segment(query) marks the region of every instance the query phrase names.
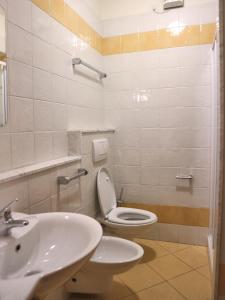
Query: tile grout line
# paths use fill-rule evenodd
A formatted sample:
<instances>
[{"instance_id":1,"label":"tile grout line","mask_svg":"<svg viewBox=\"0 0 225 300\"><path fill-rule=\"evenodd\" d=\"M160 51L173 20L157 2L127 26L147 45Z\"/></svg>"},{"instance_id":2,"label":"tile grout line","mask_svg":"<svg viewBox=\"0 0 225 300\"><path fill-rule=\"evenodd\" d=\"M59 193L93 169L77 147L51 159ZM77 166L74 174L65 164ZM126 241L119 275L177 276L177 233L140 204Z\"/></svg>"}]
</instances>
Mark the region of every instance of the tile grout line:
<instances>
[{"instance_id":1,"label":"tile grout line","mask_svg":"<svg viewBox=\"0 0 225 300\"><path fill-rule=\"evenodd\" d=\"M170 283L170 281L182 276L183 276L194 271L195 272L197 272L201 277L207 279L209 282L210 280L199 272L197 270L198 268L206 266L207 268L208 264L205 264L196 268L192 268L194 267L188 265L184 262L178 257L174 254L177 252L187 249L187 248L180 250L177 251L173 253L170 252L162 246L157 243L157 241L153 241L153 245L155 243L158 247L163 249L167 251L168 253L161 256L157 258L152 260L153 261L162 257L164 257L167 255L171 255L179 260L191 269L191 270L188 271L178 275L170 279L164 279L160 273L156 270L154 270L149 264L148 266L148 262L143 264L145 266L155 272L162 280L162 281L153 285L140 290L136 292L135 292L128 286L127 285L119 275L117 275L120 280L129 291L131 294L124 297L119 297L114 300L122 300L131 297L136 296L143 291L153 288L161 284L166 283L174 290L184 299L187 300L191 300L186 297L175 287ZM188 248L189 246L191 247L193 245L189 245Z\"/></svg>"},{"instance_id":2,"label":"tile grout line","mask_svg":"<svg viewBox=\"0 0 225 300\"><path fill-rule=\"evenodd\" d=\"M171 286L170 280L172 280L177 279L177 278L192 272L196 270L193 269L186 272L176 276L170 279L167 279L169 280L163 278L162 275L155 270L151 268L151 267L147 265L147 266L158 274L163 280L164 281L150 287L144 289L138 292L138 293L142 291L147 289L151 289L151 288L161 284L163 283L167 283L168 284L181 295L184 299L189 300L188 298L187 298L178 290L172 285ZM204 277L203 275L202 277Z\"/></svg>"},{"instance_id":3,"label":"tile grout line","mask_svg":"<svg viewBox=\"0 0 225 300\"><path fill-rule=\"evenodd\" d=\"M197 267L194 267L188 264L179 257L174 254L174 257L178 259L182 262L187 266L193 268L191 269L195 270L201 267L208 265L209 264L204 264Z\"/></svg>"},{"instance_id":4,"label":"tile grout line","mask_svg":"<svg viewBox=\"0 0 225 300\"><path fill-rule=\"evenodd\" d=\"M184 298L186 300L191 300L187 298L177 289L168 281L169 282L167 282L169 286L175 290L178 294L182 296L182 298Z\"/></svg>"},{"instance_id":5,"label":"tile grout line","mask_svg":"<svg viewBox=\"0 0 225 300\"><path fill-rule=\"evenodd\" d=\"M150 266L148 264L148 267L159 275L160 275L161 278L166 282L170 280L176 279L178 277L184 275L193 271L195 270L193 269L192 269L181 274L175 276L170 279L166 279L157 271Z\"/></svg>"},{"instance_id":6,"label":"tile grout line","mask_svg":"<svg viewBox=\"0 0 225 300\"><path fill-rule=\"evenodd\" d=\"M140 290L136 292L132 293L132 295L138 295L137 294L139 293L149 289L153 288L162 284L165 283L169 284L169 286L178 292L184 299L189 300L174 287L169 283L169 280L165 280L165 279L161 277L159 273L155 271L163 280L163 281L148 287ZM120 300L125 299L131 296L131 295L129 296L128 296L120 298L114 299L116 300ZM187 272L176 277L172 278L173 279L188 273L192 271L192 270L188 272ZM133 291L131 290L130 290L128 286L123 282L130 291ZM122 279L121 280L122 282Z\"/></svg>"},{"instance_id":7,"label":"tile grout line","mask_svg":"<svg viewBox=\"0 0 225 300\"><path fill-rule=\"evenodd\" d=\"M188 267L192 269L193 270L195 269L191 266L190 266L179 258L180 257L177 257L174 255L170 253L167 255L171 255L176 258L181 262L187 266ZM160 257L159 257L154 260L157 260L161 258L167 256L165 255ZM150 267L148 264L148 263L146 264ZM154 270L153 267L152 269Z\"/></svg>"},{"instance_id":8,"label":"tile grout line","mask_svg":"<svg viewBox=\"0 0 225 300\"><path fill-rule=\"evenodd\" d=\"M193 271L197 271L197 269L205 266L209 266L209 264L205 264L197 267L192 267L194 266L189 265L185 262L179 257L175 255L175 254L174 252L174 257L178 259L182 262L187 266L191 268ZM207 278L209 280L206 276L203 276L199 271L198 273L205 278Z\"/></svg>"},{"instance_id":9,"label":"tile grout line","mask_svg":"<svg viewBox=\"0 0 225 300\"><path fill-rule=\"evenodd\" d=\"M172 254L182 251L191 247L193 245L187 244L186 243L187 246L185 248L181 249L171 252L168 250L171 254ZM170 168L178 168L176 167L167 167ZM159 245L164 248L164 246L162 245L163 246ZM175 243L173 244L177 244L179 243ZM165 249L167 249L166 246Z\"/></svg>"},{"instance_id":10,"label":"tile grout line","mask_svg":"<svg viewBox=\"0 0 225 300\"><path fill-rule=\"evenodd\" d=\"M191 267L191 270L176 276L168 280L163 278L162 275L155 270L153 269L147 264L147 266L157 273L161 277L165 280L164 281L160 283L166 282L167 283L181 295L182 295L183 298L187 300L190 300L187 298L178 290L169 282L172 280L177 279L177 278L192 272L197 270ZM202 276L203 278L207 279L207 278L198 272L198 274ZM208 280L210 281L209 278ZM206 264L205 266L207 266ZM150 286L149 288L151 288Z\"/></svg>"},{"instance_id":11,"label":"tile grout line","mask_svg":"<svg viewBox=\"0 0 225 300\"><path fill-rule=\"evenodd\" d=\"M131 287L127 286L127 284L119 277L120 279L129 290L130 292L131 290L132 295L136 295L138 293L151 288L161 284L165 281L162 277L163 276L159 276L163 281L160 282L152 285L152 286L147 287L135 292L131 289L129 288ZM157 273L156 271L157 275L160 275ZM125 298L128 296L124 297Z\"/></svg>"},{"instance_id":12,"label":"tile grout line","mask_svg":"<svg viewBox=\"0 0 225 300\"><path fill-rule=\"evenodd\" d=\"M199 272L201 275L207 278L211 281L211 279L210 279L202 274L203 273L201 273L197 270L204 267L208 267L209 269L210 276L211 276L209 263L204 265L203 265L195 269L195 271Z\"/></svg>"},{"instance_id":13,"label":"tile grout line","mask_svg":"<svg viewBox=\"0 0 225 300\"><path fill-rule=\"evenodd\" d=\"M161 281L163 282L160 282L151 286L144 288L136 292L133 292L132 295L137 295L139 293L152 288L164 283L166 281ZM119 299L123 299L128 297L130 296L127 296L125 297ZM126 286L126 287L128 286L124 283Z\"/></svg>"}]
</instances>

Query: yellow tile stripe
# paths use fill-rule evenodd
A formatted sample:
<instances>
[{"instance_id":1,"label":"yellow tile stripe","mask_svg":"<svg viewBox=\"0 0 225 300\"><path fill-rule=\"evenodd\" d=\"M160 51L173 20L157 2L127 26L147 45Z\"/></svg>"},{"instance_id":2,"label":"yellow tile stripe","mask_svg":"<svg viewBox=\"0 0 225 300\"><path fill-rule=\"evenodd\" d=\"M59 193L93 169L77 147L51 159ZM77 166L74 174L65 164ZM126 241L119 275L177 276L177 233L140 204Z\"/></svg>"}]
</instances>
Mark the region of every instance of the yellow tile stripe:
<instances>
[{"instance_id":1,"label":"yellow tile stripe","mask_svg":"<svg viewBox=\"0 0 225 300\"><path fill-rule=\"evenodd\" d=\"M153 212L157 215L159 219L159 223L163 223L180 225L195 226L208 227L209 225L209 209L207 208L196 208L176 206L159 205L155 205L135 203L126 203L122 205L125 207L129 207L142 209Z\"/></svg>"},{"instance_id":2,"label":"yellow tile stripe","mask_svg":"<svg viewBox=\"0 0 225 300\"><path fill-rule=\"evenodd\" d=\"M217 26L213 23L209 24L197 25L183 26L185 27L177 27L170 29L162 29L155 31L143 32L104 38L102 42L102 55L111 55L115 54L124 53L153 50L160 49L190 46L208 44L212 43L215 35L216 27Z\"/></svg>"},{"instance_id":3,"label":"yellow tile stripe","mask_svg":"<svg viewBox=\"0 0 225 300\"><path fill-rule=\"evenodd\" d=\"M82 18L68 5L66 4L64 0L32 0L32 3L39 7L41 9L59 22L69 30L75 34L96 50L101 53L102 51L101 46L102 48L102 37Z\"/></svg>"},{"instance_id":4,"label":"yellow tile stripe","mask_svg":"<svg viewBox=\"0 0 225 300\"><path fill-rule=\"evenodd\" d=\"M193 25L161 29L154 31L135 33L103 38L82 18L68 5L66 4L64 0L32 0L33 3L48 14L54 18L64 26L83 40L100 53L104 55L109 55L142 51L188 46L211 44L213 41L216 29L216 24L214 23L198 25Z\"/></svg>"}]
</instances>

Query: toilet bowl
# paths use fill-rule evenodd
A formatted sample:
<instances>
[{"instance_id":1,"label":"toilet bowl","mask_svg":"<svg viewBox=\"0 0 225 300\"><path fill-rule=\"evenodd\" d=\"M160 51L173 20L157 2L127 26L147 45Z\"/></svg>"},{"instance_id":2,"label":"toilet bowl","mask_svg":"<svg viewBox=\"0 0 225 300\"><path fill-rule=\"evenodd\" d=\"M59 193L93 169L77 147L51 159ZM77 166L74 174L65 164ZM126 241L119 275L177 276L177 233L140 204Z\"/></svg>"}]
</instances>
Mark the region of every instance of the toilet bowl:
<instances>
[{"instance_id":1,"label":"toilet bowl","mask_svg":"<svg viewBox=\"0 0 225 300\"><path fill-rule=\"evenodd\" d=\"M111 177L107 169L103 167L98 171L97 178L97 186L99 203L101 211L101 215L98 219L100 223L107 226L113 232L120 235L126 235L137 236L144 231L149 229L151 225L157 222L157 217L154 213L144 210L132 208L118 207L117 206L116 196L113 182Z\"/></svg>"},{"instance_id":2,"label":"toilet bowl","mask_svg":"<svg viewBox=\"0 0 225 300\"><path fill-rule=\"evenodd\" d=\"M131 268L140 261L144 253L143 248L137 244L128 240L120 238L109 236L103 236L103 237L94 254L91 258L89 262L70 280L66 283L65 287L68 292L73 293L82 293L99 294L104 293L109 290L112 284L113 275L125 272Z\"/></svg>"}]
</instances>

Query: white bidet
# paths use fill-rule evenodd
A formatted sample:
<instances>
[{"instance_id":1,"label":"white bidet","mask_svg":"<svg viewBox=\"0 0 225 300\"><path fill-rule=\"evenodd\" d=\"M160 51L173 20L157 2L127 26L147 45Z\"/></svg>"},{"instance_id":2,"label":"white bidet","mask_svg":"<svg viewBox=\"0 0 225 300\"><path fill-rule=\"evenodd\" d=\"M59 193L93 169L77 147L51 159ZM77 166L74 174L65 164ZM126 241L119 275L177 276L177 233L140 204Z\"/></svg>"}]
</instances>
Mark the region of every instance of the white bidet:
<instances>
[{"instance_id":1,"label":"white bidet","mask_svg":"<svg viewBox=\"0 0 225 300\"><path fill-rule=\"evenodd\" d=\"M120 238L108 236L103 236L103 237L94 254L86 265L75 275L66 283L66 290L71 293L82 293L99 294L104 293L109 290L112 284L113 275L124 272L128 270L138 263L142 257L144 253L143 248L137 244L128 240Z\"/></svg>"}]
</instances>

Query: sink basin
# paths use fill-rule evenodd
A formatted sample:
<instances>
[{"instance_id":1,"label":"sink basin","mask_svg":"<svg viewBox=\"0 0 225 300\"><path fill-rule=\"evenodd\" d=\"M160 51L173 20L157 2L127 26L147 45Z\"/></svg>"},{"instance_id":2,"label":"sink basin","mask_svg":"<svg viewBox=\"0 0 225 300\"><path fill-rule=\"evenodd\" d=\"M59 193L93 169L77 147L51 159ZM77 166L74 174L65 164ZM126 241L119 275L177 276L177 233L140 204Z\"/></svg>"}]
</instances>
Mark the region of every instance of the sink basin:
<instances>
[{"instance_id":1,"label":"sink basin","mask_svg":"<svg viewBox=\"0 0 225 300\"><path fill-rule=\"evenodd\" d=\"M0 300L20 300L31 299L32 295L40 297L44 297L52 290L60 286L76 273L91 256L102 238L102 229L98 222L87 216L74 213L62 213L47 213L34 215L14 214L14 218L20 218L29 220L29 225L22 228L12 228L10 237L0 237Z\"/></svg>"}]
</instances>

